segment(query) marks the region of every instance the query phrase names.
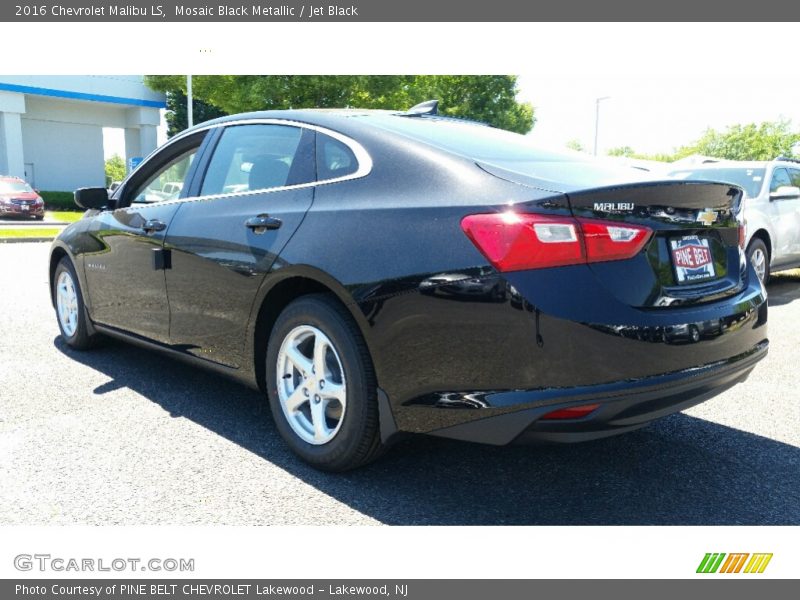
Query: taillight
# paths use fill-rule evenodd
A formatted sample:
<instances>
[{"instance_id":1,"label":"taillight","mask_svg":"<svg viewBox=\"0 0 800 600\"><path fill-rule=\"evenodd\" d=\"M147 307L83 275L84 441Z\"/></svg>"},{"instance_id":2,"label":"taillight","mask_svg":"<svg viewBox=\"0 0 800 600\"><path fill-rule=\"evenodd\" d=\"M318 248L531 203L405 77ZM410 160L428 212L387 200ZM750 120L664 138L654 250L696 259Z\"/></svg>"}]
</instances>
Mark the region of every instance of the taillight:
<instances>
[{"instance_id":1,"label":"taillight","mask_svg":"<svg viewBox=\"0 0 800 600\"><path fill-rule=\"evenodd\" d=\"M739 247L743 250L745 249L746 233L746 223L740 223L738 227L738 237Z\"/></svg>"},{"instance_id":2,"label":"taillight","mask_svg":"<svg viewBox=\"0 0 800 600\"><path fill-rule=\"evenodd\" d=\"M627 259L639 253L650 238L651 229L642 226L623 224L618 222L524 213L505 212L501 213L470 215L462 219L461 224L463 231L495 268L502 272L533 269Z\"/></svg>"}]
</instances>

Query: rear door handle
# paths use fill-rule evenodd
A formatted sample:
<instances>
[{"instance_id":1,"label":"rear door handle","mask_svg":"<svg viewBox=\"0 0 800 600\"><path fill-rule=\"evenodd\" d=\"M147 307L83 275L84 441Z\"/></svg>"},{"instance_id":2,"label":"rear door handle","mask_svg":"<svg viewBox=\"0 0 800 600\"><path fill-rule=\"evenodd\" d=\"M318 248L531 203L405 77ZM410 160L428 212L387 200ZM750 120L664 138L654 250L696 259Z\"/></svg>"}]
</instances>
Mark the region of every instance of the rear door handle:
<instances>
[{"instance_id":1,"label":"rear door handle","mask_svg":"<svg viewBox=\"0 0 800 600\"><path fill-rule=\"evenodd\" d=\"M272 217L267 214L263 214L250 218L245 222L245 226L255 231L261 229L274 230L280 228L282 224L281 220L275 217Z\"/></svg>"},{"instance_id":2,"label":"rear door handle","mask_svg":"<svg viewBox=\"0 0 800 600\"><path fill-rule=\"evenodd\" d=\"M146 233L150 233L158 231L162 231L166 229L166 224L161 221L156 219L148 220L140 227Z\"/></svg>"}]
</instances>

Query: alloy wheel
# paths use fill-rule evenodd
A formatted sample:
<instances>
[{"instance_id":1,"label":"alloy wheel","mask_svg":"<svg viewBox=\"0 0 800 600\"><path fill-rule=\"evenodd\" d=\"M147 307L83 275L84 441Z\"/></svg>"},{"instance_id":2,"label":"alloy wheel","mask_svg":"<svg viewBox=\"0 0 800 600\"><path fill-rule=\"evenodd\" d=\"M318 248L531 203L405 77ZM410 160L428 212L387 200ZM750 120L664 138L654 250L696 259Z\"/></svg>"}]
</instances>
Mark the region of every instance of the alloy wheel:
<instances>
[{"instance_id":1,"label":"alloy wheel","mask_svg":"<svg viewBox=\"0 0 800 600\"><path fill-rule=\"evenodd\" d=\"M755 248L752 253L751 258L751 262L760 280L763 282L766 274L766 256L764 252L761 248Z\"/></svg>"},{"instance_id":2,"label":"alloy wheel","mask_svg":"<svg viewBox=\"0 0 800 600\"><path fill-rule=\"evenodd\" d=\"M59 322L63 330L67 337L71 337L75 335L78 325L78 299L75 284L69 272L63 270L58 277L56 288L56 303Z\"/></svg>"},{"instance_id":3,"label":"alloy wheel","mask_svg":"<svg viewBox=\"0 0 800 600\"><path fill-rule=\"evenodd\" d=\"M332 440L341 428L347 404L347 388L341 360L335 347L329 338L318 328L308 325L302 325L291 330L282 342L277 359L277 390L279 402L290 427L304 441L313 445L322 445Z\"/></svg>"}]
</instances>

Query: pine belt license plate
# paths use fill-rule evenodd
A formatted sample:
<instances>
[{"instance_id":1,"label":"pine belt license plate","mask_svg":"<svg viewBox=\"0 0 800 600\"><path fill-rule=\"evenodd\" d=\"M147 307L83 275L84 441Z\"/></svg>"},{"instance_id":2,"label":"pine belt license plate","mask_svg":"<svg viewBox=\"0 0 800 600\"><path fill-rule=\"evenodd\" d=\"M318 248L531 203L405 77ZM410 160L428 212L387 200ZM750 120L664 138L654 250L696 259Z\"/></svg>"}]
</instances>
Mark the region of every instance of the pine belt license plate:
<instances>
[{"instance_id":1,"label":"pine belt license plate","mask_svg":"<svg viewBox=\"0 0 800 600\"><path fill-rule=\"evenodd\" d=\"M714 278L715 272L709 240L698 236L690 236L670 241L673 263L678 284L686 284Z\"/></svg>"}]
</instances>

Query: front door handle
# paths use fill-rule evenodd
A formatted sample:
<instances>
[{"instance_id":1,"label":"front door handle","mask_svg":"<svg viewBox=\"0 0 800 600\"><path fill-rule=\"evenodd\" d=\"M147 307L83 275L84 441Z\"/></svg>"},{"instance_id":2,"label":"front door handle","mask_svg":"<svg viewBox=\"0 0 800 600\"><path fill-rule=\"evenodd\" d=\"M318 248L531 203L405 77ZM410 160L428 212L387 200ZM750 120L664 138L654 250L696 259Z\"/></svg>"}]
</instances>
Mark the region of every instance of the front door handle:
<instances>
[{"instance_id":1,"label":"front door handle","mask_svg":"<svg viewBox=\"0 0 800 600\"><path fill-rule=\"evenodd\" d=\"M280 228L282 224L281 220L275 217L272 217L267 214L262 214L250 218L245 222L245 226L257 232L260 230L274 230Z\"/></svg>"},{"instance_id":2,"label":"front door handle","mask_svg":"<svg viewBox=\"0 0 800 600\"><path fill-rule=\"evenodd\" d=\"M162 231L166 229L166 224L161 221L156 219L148 220L140 227L146 233L150 233L158 231Z\"/></svg>"}]
</instances>

